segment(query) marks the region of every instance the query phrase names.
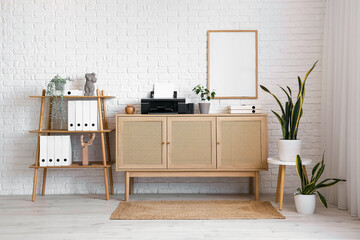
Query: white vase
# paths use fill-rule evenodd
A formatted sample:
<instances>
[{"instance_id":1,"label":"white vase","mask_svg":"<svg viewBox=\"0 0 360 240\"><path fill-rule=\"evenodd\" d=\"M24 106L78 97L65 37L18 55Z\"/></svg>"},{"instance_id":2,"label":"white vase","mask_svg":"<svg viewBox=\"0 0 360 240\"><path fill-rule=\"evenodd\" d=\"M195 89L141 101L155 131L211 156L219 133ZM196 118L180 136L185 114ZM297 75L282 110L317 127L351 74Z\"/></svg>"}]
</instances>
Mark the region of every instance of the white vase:
<instances>
[{"instance_id":1,"label":"white vase","mask_svg":"<svg viewBox=\"0 0 360 240\"><path fill-rule=\"evenodd\" d=\"M316 194L306 195L299 194L298 192L294 194L295 204L297 212L301 214L308 214L306 215L314 214L316 205Z\"/></svg>"},{"instance_id":2,"label":"white vase","mask_svg":"<svg viewBox=\"0 0 360 240\"><path fill-rule=\"evenodd\" d=\"M297 155L301 155L301 140L284 140L280 139L279 141L278 139L278 149L279 159L282 161L296 162L296 157Z\"/></svg>"}]
</instances>

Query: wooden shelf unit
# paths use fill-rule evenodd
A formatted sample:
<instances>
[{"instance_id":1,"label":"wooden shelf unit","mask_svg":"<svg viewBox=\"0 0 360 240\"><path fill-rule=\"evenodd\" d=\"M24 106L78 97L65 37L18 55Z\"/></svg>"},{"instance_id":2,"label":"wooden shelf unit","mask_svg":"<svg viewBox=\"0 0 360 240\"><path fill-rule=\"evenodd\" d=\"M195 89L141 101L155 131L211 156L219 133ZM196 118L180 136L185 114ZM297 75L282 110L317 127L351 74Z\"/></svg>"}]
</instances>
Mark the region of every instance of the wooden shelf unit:
<instances>
[{"instance_id":1,"label":"wooden shelf unit","mask_svg":"<svg viewBox=\"0 0 360 240\"><path fill-rule=\"evenodd\" d=\"M59 129L50 130L51 123L50 119L51 113L51 107L49 103L48 125L46 129L43 127L45 110L45 101L47 98L51 99L51 96L45 96L46 91L42 90L42 96L30 96L30 98L40 98L41 100L40 114L39 125L39 129L30 131L29 132L38 134L35 164L31 165L30 168L34 168L34 175L33 186L32 201L35 202L38 173L39 169L43 169L42 195L45 195L46 180L48 168L74 169L75 168L102 168L104 172L105 189L106 195L106 200L109 200L109 186L110 188L110 194L114 193L113 185L112 166L114 164L111 160L109 133L114 130L108 128L106 105L105 99L114 98L113 96L105 96L105 92L98 89L96 91L96 96L64 96L64 98L71 99L96 99L98 104L99 124L99 130L93 131L71 131ZM89 166L83 166L80 161L77 161L68 166L40 166L39 162L40 142L40 136L45 135L49 135L52 133L100 133L102 156L102 161L91 161Z\"/></svg>"}]
</instances>

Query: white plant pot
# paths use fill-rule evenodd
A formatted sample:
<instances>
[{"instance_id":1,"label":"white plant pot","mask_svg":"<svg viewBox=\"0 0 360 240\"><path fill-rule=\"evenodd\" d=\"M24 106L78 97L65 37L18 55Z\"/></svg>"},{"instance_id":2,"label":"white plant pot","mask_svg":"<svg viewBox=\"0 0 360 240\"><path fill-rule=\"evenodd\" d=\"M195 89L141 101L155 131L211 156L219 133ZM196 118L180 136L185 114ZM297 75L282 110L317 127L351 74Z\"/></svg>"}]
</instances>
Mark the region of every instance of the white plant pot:
<instances>
[{"instance_id":1,"label":"white plant pot","mask_svg":"<svg viewBox=\"0 0 360 240\"><path fill-rule=\"evenodd\" d=\"M279 159L282 161L294 162L296 161L296 157L297 155L301 155L301 140L284 140L280 139L279 141L278 139L278 149Z\"/></svg>"},{"instance_id":2,"label":"white plant pot","mask_svg":"<svg viewBox=\"0 0 360 240\"><path fill-rule=\"evenodd\" d=\"M305 214L307 215L314 214L316 205L316 194L306 195L299 194L298 192L294 194L295 204L297 212L301 214Z\"/></svg>"}]
</instances>

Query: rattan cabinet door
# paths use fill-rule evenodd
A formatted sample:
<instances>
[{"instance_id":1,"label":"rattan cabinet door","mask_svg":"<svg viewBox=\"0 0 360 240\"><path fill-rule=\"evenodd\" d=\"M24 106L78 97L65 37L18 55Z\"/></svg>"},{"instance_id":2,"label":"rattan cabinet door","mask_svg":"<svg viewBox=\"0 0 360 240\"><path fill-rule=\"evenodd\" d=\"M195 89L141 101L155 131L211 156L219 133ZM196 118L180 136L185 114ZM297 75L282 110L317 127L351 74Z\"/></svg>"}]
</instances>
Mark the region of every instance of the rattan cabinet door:
<instances>
[{"instance_id":1,"label":"rattan cabinet door","mask_svg":"<svg viewBox=\"0 0 360 240\"><path fill-rule=\"evenodd\" d=\"M132 168L166 168L166 117L117 117L117 163L117 170Z\"/></svg>"},{"instance_id":2,"label":"rattan cabinet door","mask_svg":"<svg viewBox=\"0 0 360 240\"><path fill-rule=\"evenodd\" d=\"M216 123L216 117L168 117L168 168L182 168L211 169L216 168Z\"/></svg>"},{"instance_id":3,"label":"rattan cabinet door","mask_svg":"<svg viewBox=\"0 0 360 240\"><path fill-rule=\"evenodd\" d=\"M266 117L217 117L217 168L222 169L267 169L267 161L266 163L267 155L267 121Z\"/></svg>"}]
</instances>

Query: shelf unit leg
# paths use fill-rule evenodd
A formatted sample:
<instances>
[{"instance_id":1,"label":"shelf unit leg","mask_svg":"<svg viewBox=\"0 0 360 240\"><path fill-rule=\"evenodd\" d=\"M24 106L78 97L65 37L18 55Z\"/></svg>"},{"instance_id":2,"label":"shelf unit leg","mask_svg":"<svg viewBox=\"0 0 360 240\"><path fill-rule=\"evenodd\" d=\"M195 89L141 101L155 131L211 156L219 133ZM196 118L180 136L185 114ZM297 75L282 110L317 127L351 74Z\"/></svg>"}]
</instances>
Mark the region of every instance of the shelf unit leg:
<instances>
[{"instance_id":1,"label":"shelf unit leg","mask_svg":"<svg viewBox=\"0 0 360 240\"><path fill-rule=\"evenodd\" d=\"M105 188L106 196L106 200L109 200L109 191L108 180L107 169L108 168L104 167L104 176Z\"/></svg>"},{"instance_id":2,"label":"shelf unit leg","mask_svg":"<svg viewBox=\"0 0 360 240\"><path fill-rule=\"evenodd\" d=\"M252 194L254 193L254 178L253 177L249 177L249 193Z\"/></svg>"},{"instance_id":3,"label":"shelf unit leg","mask_svg":"<svg viewBox=\"0 0 360 240\"><path fill-rule=\"evenodd\" d=\"M32 198L32 202L36 201L35 200L36 194L37 181L38 173L38 168L35 168L34 173L33 189Z\"/></svg>"},{"instance_id":4,"label":"shelf unit leg","mask_svg":"<svg viewBox=\"0 0 360 240\"><path fill-rule=\"evenodd\" d=\"M129 196L130 180L130 176L128 175L130 175L128 171L126 171L125 174L125 201L129 201Z\"/></svg>"},{"instance_id":5,"label":"shelf unit leg","mask_svg":"<svg viewBox=\"0 0 360 240\"><path fill-rule=\"evenodd\" d=\"M112 196L114 193L113 179L112 166L110 166L109 169L109 173L110 187L110 192Z\"/></svg>"},{"instance_id":6,"label":"shelf unit leg","mask_svg":"<svg viewBox=\"0 0 360 240\"><path fill-rule=\"evenodd\" d=\"M259 201L259 172L257 172L259 171L255 172L255 200L258 201Z\"/></svg>"},{"instance_id":7,"label":"shelf unit leg","mask_svg":"<svg viewBox=\"0 0 360 240\"><path fill-rule=\"evenodd\" d=\"M42 195L45 195L46 184L47 172L47 168L44 168L43 172L43 176L42 191Z\"/></svg>"},{"instance_id":8,"label":"shelf unit leg","mask_svg":"<svg viewBox=\"0 0 360 240\"><path fill-rule=\"evenodd\" d=\"M110 188L111 194L114 194L113 181L112 167L111 158L110 146L109 133L106 133L105 137L106 141L106 145L107 159L110 165L109 172L110 184ZM105 129L108 129L107 113L106 106L106 102L105 97L102 101L103 108L104 126ZM102 97L103 96L105 96L105 93L103 89L101 92Z\"/></svg>"}]
</instances>

